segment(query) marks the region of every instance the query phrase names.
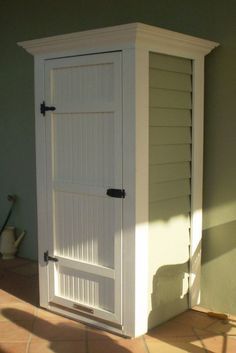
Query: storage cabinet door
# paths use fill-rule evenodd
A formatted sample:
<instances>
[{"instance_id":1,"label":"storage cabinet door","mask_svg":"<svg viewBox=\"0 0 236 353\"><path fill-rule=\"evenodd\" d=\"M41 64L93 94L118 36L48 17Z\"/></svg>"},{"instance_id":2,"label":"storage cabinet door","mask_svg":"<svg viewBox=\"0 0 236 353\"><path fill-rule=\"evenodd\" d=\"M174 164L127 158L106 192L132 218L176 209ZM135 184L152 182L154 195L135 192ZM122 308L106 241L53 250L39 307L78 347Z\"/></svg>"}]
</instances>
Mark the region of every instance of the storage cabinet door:
<instances>
[{"instance_id":1,"label":"storage cabinet door","mask_svg":"<svg viewBox=\"0 0 236 353\"><path fill-rule=\"evenodd\" d=\"M58 262L48 261L49 301L52 305L60 305L76 312L118 323L122 323L121 310L121 247L122 225L122 198L114 198L107 195L107 188L122 189L122 116L121 71L121 52L47 60L45 66L45 100L47 105L54 106L56 110L46 112L47 170L48 224L48 247L49 255L56 258Z\"/></svg>"}]
</instances>

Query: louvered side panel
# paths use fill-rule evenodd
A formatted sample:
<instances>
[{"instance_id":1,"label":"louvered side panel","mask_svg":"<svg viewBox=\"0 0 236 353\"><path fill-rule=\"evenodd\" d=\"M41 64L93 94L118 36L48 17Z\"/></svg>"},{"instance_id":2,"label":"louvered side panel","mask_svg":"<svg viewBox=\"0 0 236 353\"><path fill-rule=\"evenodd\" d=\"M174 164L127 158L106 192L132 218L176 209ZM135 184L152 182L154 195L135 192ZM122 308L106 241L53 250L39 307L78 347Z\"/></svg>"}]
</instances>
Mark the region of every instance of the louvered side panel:
<instances>
[{"instance_id":1,"label":"louvered side panel","mask_svg":"<svg viewBox=\"0 0 236 353\"><path fill-rule=\"evenodd\" d=\"M185 59L156 54L150 54L150 67L149 74L150 92L149 151L149 251L150 265L149 290L150 318L148 327L152 327L170 318L187 309L188 305L188 277L189 243L191 184L191 128L192 86L191 61Z\"/></svg>"}]
</instances>

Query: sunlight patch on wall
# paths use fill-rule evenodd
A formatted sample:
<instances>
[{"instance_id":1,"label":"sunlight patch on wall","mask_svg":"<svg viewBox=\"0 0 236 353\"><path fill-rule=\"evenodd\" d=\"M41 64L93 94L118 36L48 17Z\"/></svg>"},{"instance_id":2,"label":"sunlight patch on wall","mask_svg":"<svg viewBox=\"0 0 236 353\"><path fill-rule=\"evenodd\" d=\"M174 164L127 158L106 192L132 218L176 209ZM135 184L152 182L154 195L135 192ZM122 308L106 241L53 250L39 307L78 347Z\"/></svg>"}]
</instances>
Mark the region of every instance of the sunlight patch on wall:
<instances>
[{"instance_id":1,"label":"sunlight patch on wall","mask_svg":"<svg viewBox=\"0 0 236 353\"><path fill-rule=\"evenodd\" d=\"M206 230L210 228L214 227L231 222L236 220L236 200L229 202L219 205L209 208L210 209L205 209L203 215L203 230Z\"/></svg>"}]
</instances>

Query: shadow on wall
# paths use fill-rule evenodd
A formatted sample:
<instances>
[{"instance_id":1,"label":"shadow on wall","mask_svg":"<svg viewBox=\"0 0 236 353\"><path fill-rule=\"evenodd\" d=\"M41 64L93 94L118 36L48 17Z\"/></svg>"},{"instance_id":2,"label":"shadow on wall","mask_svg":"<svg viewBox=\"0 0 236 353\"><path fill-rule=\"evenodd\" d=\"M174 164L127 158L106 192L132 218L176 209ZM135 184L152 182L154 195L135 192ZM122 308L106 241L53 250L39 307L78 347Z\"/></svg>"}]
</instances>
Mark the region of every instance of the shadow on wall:
<instances>
[{"instance_id":1,"label":"shadow on wall","mask_svg":"<svg viewBox=\"0 0 236 353\"><path fill-rule=\"evenodd\" d=\"M226 223L208 228L203 230L202 249L202 264L204 265L209 262L222 256L236 249L236 238L235 234L236 230L236 221Z\"/></svg>"},{"instance_id":2,"label":"shadow on wall","mask_svg":"<svg viewBox=\"0 0 236 353\"><path fill-rule=\"evenodd\" d=\"M236 245L236 221L212 227L204 230L202 241L202 251L201 284L202 291L201 292L201 305L210 308L210 310L218 311L232 314L236 316L235 297L236 280L235 273Z\"/></svg>"},{"instance_id":3,"label":"shadow on wall","mask_svg":"<svg viewBox=\"0 0 236 353\"><path fill-rule=\"evenodd\" d=\"M149 315L148 322L148 327L152 328L156 326L185 311L188 307L188 279L189 267L188 262L182 264L168 265L160 267L156 273L153 278L153 284L151 298L151 311Z\"/></svg>"},{"instance_id":4,"label":"shadow on wall","mask_svg":"<svg viewBox=\"0 0 236 353\"><path fill-rule=\"evenodd\" d=\"M234 263L236 252L236 238L235 236L236 222L230 222L226 224L204 230L202 242L201 287L201 305L205 306L211 310L225 312L236 315L234 299L236 281L234 273L234 267L229 265ZM161 258L163 266L157 266L157 269L153 277L150 291L151 295L150 312L148 322L149 329L164 322L188 309L189 305L188 285L189 265L189 261L173 264L169 264L173 256L177 260L181 248L184 245L179 241L174 244L174 238L169 238L166 244L168 248L163 247L160 252L161 240L155 250L156 256ZM193 258L193 264L197 260ZM170 241L173 243L170 248Z\"/></svg>"}]
</instances>

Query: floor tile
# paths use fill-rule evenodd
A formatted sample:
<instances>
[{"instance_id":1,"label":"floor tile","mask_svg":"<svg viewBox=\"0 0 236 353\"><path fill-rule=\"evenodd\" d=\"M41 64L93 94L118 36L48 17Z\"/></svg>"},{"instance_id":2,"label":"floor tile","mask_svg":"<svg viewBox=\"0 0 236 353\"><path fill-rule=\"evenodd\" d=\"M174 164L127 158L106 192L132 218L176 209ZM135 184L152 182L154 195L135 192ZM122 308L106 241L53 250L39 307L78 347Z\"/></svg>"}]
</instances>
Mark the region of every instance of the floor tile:
<instances>
[{"instance_id":1,"label":"floor tile","mask_svg":"<svg viewBox=\"0 0 236 353\"><path fill-rule=\"evenodd\" d=\"M17 257L13 259L3 260L1 257L0 262L0 268L3 269L7 269L19 267L23 265L31 264L32 262L32 261Z\"/></svg>"},{"instance_id":2,"label":"floor tile","mask_svg":"<svg viewBox=\"0 0 236 353\"><path fill-rule=\"evenodd\" d=\"M204 313L196 312L192 310L189 310L179 315L170 321L175 322L179 322L183 324L192 326L193 327L200 328L200 329L209 327L211 325L216 322L216 319L208 317L206 313Z\"/></svg>"},{"instance_id":3,"label":"floor tile","mask_svg":"<svg viewBox=\"0 0 236 353\"><path fill-rule=\"evenodd\" d=\"M7 261L0 260L0 304L12 301L16 301L17 297L18 301L23 301L31 303L37 305L39 301L38 288L38 275L32 275L32 267L35 273L35 262L18 258ZM2 292L8 293L8 296L2 294Z\"/></svg>"},{"instance_id":4,"label":"floor tile","mask_svg":"<svg viewBox=\"0 0 236 353\"><path fill-rule=\"evenodd\" d=\"M222 334L205 333L207 332L205 331L200 330L202 331L197 330L198 336L201 341L201 345L205 348L207 352L214 353L235 353L236 351L236 340L226 335ZM195 346L199 345L198 341L197 343L196 341Z\"/></svg>"},{"instance_id":5,"label":"floor tile","mask_svg":"<svg viewBox=\"0 0 236 353\"><path fill-rule=\"evenodd\" d=\"M22 341L26 342L28 340L32 330L32 322L30 321L19 321L16 323L14 323L6 321L7 322L0 322L0 342L18 342Z\"/></svg>"},{"instance_id":6,"label":"floor tile","mask_svg":"<svg viewBox=\"0 0 236 353\"><path fill-rule=\"evenodd\" d=\"M53 321L54 323L59 322L57 323L64 322L75 322L75 321L57 314L46 310L44 309L38 308L36 315L39 319L42 319L48 321ZM79 325L84 326L86 326L80 323L78 323Z\"/></svg>"},{"instance_id":7,"label":"floor tile","mask_svg":"<svg viewBox=\"0 0 236 353\"><path fill-rule=\"evenodd\" d=\"M19 343L19 342L17 343L0 343L0 353L26 353L27 343L25 342Z\"/></svg>"},{"instance_id":8,"label":"floor tile","mask_svg":"<svg viewBox=\"0 0 236 353\"><path fill-rule=\"evenodd\" d=\"M31 262L33 263L26 264L19 266L11 268L8 270L10 271L17 274L25 276L34 276L38 275L38 263L36 262Z\"/></svg>"},{"instance_id":9,"label":"floor tile","mask_svg":"<svg viewBox=\"0 0 236 353\"><path fill-rule=\"evenodd\" d=\"M26 353L87 353L86 350L86 342L84 341L78 341L66 342L62 341L58 342L59 341L53 341L35 340L30 343L28 352Z\"/></svg>"},{"instance_id":10,"label":"floor tile","mask_svg":"<svg viewBox=\"0 0 236 353\"><path fill-rule=\"evenodd\" d=\"M88 343L89 353L147 353L147 350L143 339L142 338L138 338L136 339L124 339L116 341L112 340L89 340Z\"/></svg>"},{"instance_id":11,"label":"floor tile","mask_svg":"<svg viewBox=\"0 0 236 353\"><path fill-rule=\"evenodd\" d=\"M38 284L37 265L27 260L17 259L13 261L0 261L0 353L186 353L236 353L236 318L231 316L228 322L206 316L207 309L196 307L195 310L190 310L148 332L145 336L137 339L127 339L74 321L43 309L38 308Z\"/></svg>"},{"instance_id":12,"label":"floor tile","mask_svg":"<svg viewBox=\"0 0 236 353\"><path fill-rule=\"evenodd\" d=\"M236 322L234 321L229 320L227 321L222 320L218 320L206 330L215 333L222 333L227 335L231 337L232 338L236 339Z\"/></svg>"},{"instance_id":13,"label":"floor tile","mask_svg":"<svg viewBox=\"0 0 236 353\"><path fill-rule=\"evenodd\" d=\"M36 318L34 325L32 340L33 341L39 337L47 340L56 341L70 341L85 340L85 334L86 330L85 326L79 323L71 321L57 322L52 321L48 321L38 318Z\"/></svg>"},{"instance_id":14,"label":"floor tile","mask_svg":"<svg viewBox=\"0 0 236 353\"><path fill-rule=\"evenodd\" d=\"M35 319L35 315L37 308L32 305L28 304L29 303L20 302L14 303L16 302L12 302L10 303L0 304L0 321L10 321L14 322L19 321L33 320Z\"/></svg>"},{"instance_id":15,"label":"floor tile","mask_svg":"<svg viewBox=\"0 0 236 353\"><path fill-rule=\"evenodd\" d=\"M88 327L87 330L87 334L88 340L114 340L112 341L122 340L125 338L105 331L90 327Z\"/></svg>"},{"instance_id":16,"label":"floor tile","mask_svg":"<svg viewBox=\"0 0 236 353\"><path fill-rule=\"evenodd\" d=\"M1 289L0 290L0 304L13 303L18 303L23 301L19 298Z\"/></svg>"},{"instance_id":17,"label":"floor tile","mask_svg":"<svg viewBox=\"0 0 236 353\"><path fill-rule=\"evenodd\" d=\"M194 331L192 327L189 325L185 325L179 322L175 321L168 321L168 322L161 325L151 330L145 335L145 339L148 340L158 338L167 337L171 338L178 337L195 337Z\"/></svg>"},{"instance_id":18,"label":"floor tile","mask_svg":"<svg viewBox=\"0 0 236 353\"><path fill-rule=\"evenodd\" d=\"M188 340L190 341L178 339L180 340L172 340L168 339L165 341L160 340L156 339L157 340L146 340L146 342L149 353L206 353L204 347L201 347L200 342L198 346L195 345L196 339Z\"/></svg>"}]
</instances>

